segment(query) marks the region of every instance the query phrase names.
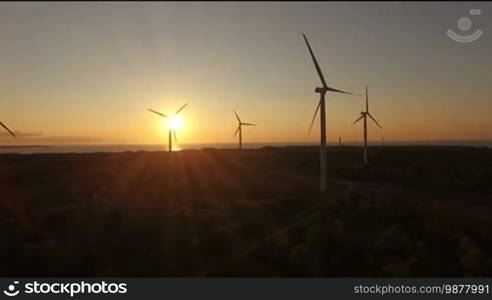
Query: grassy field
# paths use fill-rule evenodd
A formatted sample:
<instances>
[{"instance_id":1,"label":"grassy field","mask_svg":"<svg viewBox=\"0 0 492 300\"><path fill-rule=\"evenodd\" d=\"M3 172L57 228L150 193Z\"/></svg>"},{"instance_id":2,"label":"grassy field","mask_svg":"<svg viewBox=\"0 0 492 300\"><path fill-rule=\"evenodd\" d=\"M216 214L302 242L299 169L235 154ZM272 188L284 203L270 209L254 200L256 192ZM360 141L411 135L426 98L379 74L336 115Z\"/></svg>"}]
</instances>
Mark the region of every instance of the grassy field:
<instances>
[{"instance_id":1,"label":"grassy field","mask_svg":"<svg viewBox=\"0 0 492 300\"><path fill-rule=\"evenodd\" d=\"M328 153L328 193L318 193L319 148L315 147L270 147L243 151L210 149L173 152L127 152L123 153L0 155L0 276L398 276L492 276L492 150L486 148L411 146L391 147L370 147L369 156L371 167L362 169L362 152L360 147L330 147Z\"/></svg>"}]
</instances>

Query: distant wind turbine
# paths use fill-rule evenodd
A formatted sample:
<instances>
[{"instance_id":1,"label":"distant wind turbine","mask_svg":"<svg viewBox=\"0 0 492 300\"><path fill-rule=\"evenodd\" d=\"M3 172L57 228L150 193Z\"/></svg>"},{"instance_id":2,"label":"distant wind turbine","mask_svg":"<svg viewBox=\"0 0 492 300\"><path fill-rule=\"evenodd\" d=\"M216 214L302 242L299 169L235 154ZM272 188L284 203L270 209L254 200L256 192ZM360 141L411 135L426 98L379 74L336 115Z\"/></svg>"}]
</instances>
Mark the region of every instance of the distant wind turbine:
<instances>
[{"instance_id":1,"label":"distant wind turbine","mask_svg":"<svg viewBox=\"0 0 492 300\"><path fill-rule=\"evenodd\" d=\"M320 189L322 192L326 191L326 122L325 99L325 95L327 91L341 93L350 95L359 96L358 95L344 91L329 87L326 83L324 77L306 36L303 34L304 39L306 44L308 48L317 72L322 84L322 87L316 87L315 92L320 94L320 99L315 111L309 130L310 132L317 114L320 109Z\"/></svg>"},{"instance_id":2,"label":"distant wind turbine","mask_svg":"<svg viewBox=\"0 0 492 300\"><path fill-rule=\"evenodd\" d=\"M169 120L168 127L169 125L168 138L168 151L171 152L172 150L172 144L173 136L176 143L177 142L177 138L175 129L175 124L171 124L176 116L177 115L189 104L187 102L186 104L176 111L176 113L170 117L164 114L149 108L148 110L156 114Z\"/></svg>"},{"instance_id":3,"label":"distant wind turbine","mask_svg":"<svg viewBox=\"0 0 492 300\"><path fill-rule=\"evenodd\" d=\"M16 137L16 136L4 123L0 122L0 126L1 126L14 137Z\"/></svg>"},{"instance_id":4,"label":"distant wind turbine","mask_svg":"<svg viewBox=\"0 0 492 300\"><path fill-rule=\"evenodd\" d=\"M234 110L235 115L238 122L238 126L235 132L234 137L239 133L239 149L242 149L242 126L256 126L256 125L252 123L248 123L242 122L236 111Z\"/></svg>"},{"instance_id":5,"label":"distant wind turbine","mask_svg":"<svg viewBox=\"0 0 492 300\"><path fill-rule=\"evenodd\" d=\"M353 125L362 119L364 120L363 133L364 138L363 157L364 166L368 165L367 144L367 117L369 117L376 125L382 129L382 127L370 113L369 111L368 98L368 88L366 85L366 111L360 112L361 116L355 121L354 120Z\"/></svg>"}]
</instances>

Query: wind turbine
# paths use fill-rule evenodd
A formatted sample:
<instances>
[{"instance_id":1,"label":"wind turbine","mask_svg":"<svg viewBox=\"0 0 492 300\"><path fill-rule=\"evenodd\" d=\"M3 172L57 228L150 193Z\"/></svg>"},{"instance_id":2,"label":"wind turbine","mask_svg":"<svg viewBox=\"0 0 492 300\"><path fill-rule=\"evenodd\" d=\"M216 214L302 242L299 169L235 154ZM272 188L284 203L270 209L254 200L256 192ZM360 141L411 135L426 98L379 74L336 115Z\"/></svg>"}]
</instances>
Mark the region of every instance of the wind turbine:
<instances>
[{"instance_id":1,"label":"wind turbine","mask_svg":"<svg viewBox=\"0 0 492 300\"><path fill-rule=\"evenodd\" d=\"M364 137L363 158L364 166L368 166L367 147L367 117L369 117L376 125L382 129L382 127L370 113L369 111L368 98L368 88L366 85L366 111L363 111L360 113L361 115L357 120L352 123L354 124L361 120L362 119L364 120L363 133Z\"/></svg>"},{"instance_id":2,"label":"wind turbine","mask_svg":"<svg viewBox=\"0 0 492 300\"><path fill-rule=\"evenodd\" d=\"M235 115L237 120L238 120L238 126L235 132L234 137L236 136L239 131L239 149L242 149L242 126L256 126L256 125L252 123L248 123L242 122L236 111L234 110Z\"/></svg>"},{"instance_id":3,"label":"wind turbine","mask_svg":"<svg viewBox=\"0 0 492 300\"><path fill-rule=\"evenodd\" d=\"M168 125L169 129L168 134L168 151L171 152L172 150L172 140L174 135L174 139L176 143L177 142L177 138L175 129L176 129L177 124L176 123L176 116L189 104L187 103L177 110L175 114L170 117L164 114L149 108L148 110L158 115L167 119L168 119Z\"/></svg>"},{"instance_id":4,"label":"wind turbine","mask_svg":"<svg viewBox=\"0 0 492 300\"><path fill-rule=\"evenodd\" d=\"M326 83L324 77L317 61L314 55L310 45L305 35L303 34L304 39L306 44L308 48L317 72L322 84L322 87L316 87L315 92L320 94L320 99L315 111L309 130L310 132L319 109L320 111L320 189L322 192L326 191L326 122L325 99L325 95L327 91L341 93L350 95L359 96L358 95L337 89L329 87Z\"/></svg>"},{"instance_id":5,"label":"wind turbine","mask_svg":"<svg viewBox=\"0 0 492 300\"><path fill-rule=\"evenodd\" d=\"M1 126L14 137L16 137L16 136L4 123L0 122L0 126Z\"/></svg>"}]
</instances>

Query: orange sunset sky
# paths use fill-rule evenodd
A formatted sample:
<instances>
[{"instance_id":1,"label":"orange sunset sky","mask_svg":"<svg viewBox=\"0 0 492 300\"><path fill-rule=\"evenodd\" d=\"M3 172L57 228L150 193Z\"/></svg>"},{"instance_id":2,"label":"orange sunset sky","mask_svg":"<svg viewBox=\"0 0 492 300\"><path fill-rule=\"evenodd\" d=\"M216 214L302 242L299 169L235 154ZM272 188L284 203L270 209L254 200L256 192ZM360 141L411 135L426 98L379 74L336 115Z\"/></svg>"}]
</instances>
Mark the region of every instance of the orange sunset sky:
<instances>
[{"instance_id":1,"label":"orange sunset sky","mask_svg":"<svg viewBox=\"0 0 492 300\"><path fill-rule=\"evenodd\" d=\"M244 142L313 142L319 139L319 120L309 135L307 131L319 97L313 90L320 84L302 37L306 32L329 86L362 94L368 84L371 112L382 125L384 131L370 124L369 140L380 140L383 134L387 140L435 140L492 139L491 95L492 27L492 3L421 3L252 3L129 3L0 3L0 120L20 135L16 140L1 132L0 144L131 143L158 143L167 141L166 125L159 117L147 111L149 107L169 114L187 102L189 106L182 112L183 126L177 135L181 143L232 143L236 124L233 109L237 110L243 121L259 124L244 129ZM351 125L364 107L364 98L327 93L328 139L359 141L362 137L361 124ZM446 35L446 29L456 29L456 21L472 8L481 8L483 15L470 17L474 23L471 30L480 29L485 33L478 41L466 44L455 42Z\"/></svg>"}]
</instances>

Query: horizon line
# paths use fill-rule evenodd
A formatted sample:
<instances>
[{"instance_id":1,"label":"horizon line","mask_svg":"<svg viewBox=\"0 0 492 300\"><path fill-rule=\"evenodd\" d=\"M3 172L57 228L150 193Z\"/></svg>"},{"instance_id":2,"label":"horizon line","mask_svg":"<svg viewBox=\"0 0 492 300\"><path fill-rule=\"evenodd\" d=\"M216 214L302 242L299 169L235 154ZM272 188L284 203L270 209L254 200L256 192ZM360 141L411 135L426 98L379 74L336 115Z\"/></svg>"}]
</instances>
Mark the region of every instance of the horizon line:
<instances>
[{"instance_id":1,"label":"horizon line","mask_svg":"<svg viewBox=\"0 0 492 300\"><path fill-rule=\"evenodd\" d=\"M117 142L113 143L97 142L81 143L75 142L77 143L71 143L23 144L0 144L0 147L46 147L69 146L104 146L147 145L166 145L166 143L158 142ZM420 143L445 142L492 142L492 138L488 139L430 139L400 140L384 139L385 144L398 143L409 143L416 142ZM288 141L284 142L262 141L257 142L244 142L245 145L269 144L278 145L280 144L285 145L298 145L296 144L305 145L318 145L317 141ZM237 142L182 142L181 145L222 145L237 144ZM342 145L348 143L362 143L362 140L342 140ZM376 139L372 140L368 140L368 142L375 143L381 143L382 139ZM339 144L339 140L334 140L327 143L329 144Z\"/></svg>"}]
</instances>

